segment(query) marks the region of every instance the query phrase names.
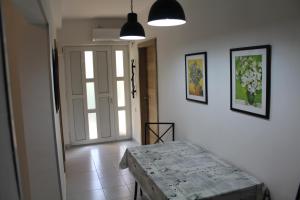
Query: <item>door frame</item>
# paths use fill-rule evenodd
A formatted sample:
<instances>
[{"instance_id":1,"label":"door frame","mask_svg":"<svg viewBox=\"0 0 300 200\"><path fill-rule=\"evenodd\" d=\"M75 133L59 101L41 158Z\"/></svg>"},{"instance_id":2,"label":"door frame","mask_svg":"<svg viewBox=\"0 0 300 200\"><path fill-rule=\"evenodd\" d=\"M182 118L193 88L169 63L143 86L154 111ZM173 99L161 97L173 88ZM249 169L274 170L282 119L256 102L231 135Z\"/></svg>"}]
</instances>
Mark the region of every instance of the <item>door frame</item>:
<instances>
[{"instance_id":1,"label":"door frame","mask_svg":"<svg viewBox=\"0 0 300 200\"><path fill-rule=\"evenodd\" d=\"M70 143L72 145L80 145L100 143L110 142L114 141L130 139L132 136L132 128L131 124L132 120L131 115L131 102L130 95L128 99L126 94L130 92L129 78L129 45L125 44L104 45L98 44L100 45L87 45L65 46L63 48L64 59L65 69L65 81L67 97L67 111L69 120L68 120ZM108 79L109 83L109 88L110 92L109 97L111 102L110 107L111 133L111 137L105 138L98 137L98 139L88 140L76 141L74 133L74 125L72 101L71 86L71 75L70 61L68 56L72 50L77 50L81 52L81 72L83 88L83 94L78 96L83 99L83 104L85 123L84 121L86 135L88 138L88 117L86 114L87 107L85 99L86 97L85 77L84 62L84 58L82 52L87 51L93 51L93 52L101 50L109 49L110 59L108 61L110 66L108 70L109 75ZM128 134L125 136L119 136L118 133L117 104L117 100L115 71L114 50L124 50L124 74L126 81L125 87L126 103L127 101L129 106L127 110L126 108L127 113L126 118L130 122L127 122L127 130ZM96 101L97 125L97 129L100 134L99 120L100 120L98 113L99 113L99 103L98 101L101 96L98 92L98 75L95 68L96 64L94 60L95 93Z\"/></svg>"},{"instance_id":2,"label":"door frame","mask_svg":"<svg viewBox=\"0 0 300 200\"><path fill-rule=\"evenodd\" d=\"M146 87L148 89L147 81L145 81L145 78L147 78L147 67L141 67L144 65L148 65L144 63L141 62L146 62L147 64L147 58L143 57L144 56L148 57L147 56L147 48L152 47L154 47L155 51L155 56L156 78L156 87L157 113L157 122L159 122L159 98L158 93L159 95L158 80L158 72L157 51L157 40L158 39L154 38L141 43L137 44L138 49L139 67L139 74L140 94L140 110L141 122L140 120L141 126L141 144L145 144L145 133L144 135L145 129L145 123L146 121L142 118L145 114L144 112L143 114L144 99L143 94L148 91L142 91L142 89ZM148 109L147 114L149 113L149 107L146 108ZM141 54L146 54L144 55Z\"/></svg>"}]
</instances>

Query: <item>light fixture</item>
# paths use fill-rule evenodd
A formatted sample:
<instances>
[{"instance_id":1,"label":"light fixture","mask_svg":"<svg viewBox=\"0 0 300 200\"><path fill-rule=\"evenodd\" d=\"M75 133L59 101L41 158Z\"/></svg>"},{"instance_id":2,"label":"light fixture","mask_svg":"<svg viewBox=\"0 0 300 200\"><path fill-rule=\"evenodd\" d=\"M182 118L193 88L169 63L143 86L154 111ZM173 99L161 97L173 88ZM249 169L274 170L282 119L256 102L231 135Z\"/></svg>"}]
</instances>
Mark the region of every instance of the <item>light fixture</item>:
<instances>
[{"instance_id":1,"label":"light fixture","mask_svg":"<svg viewBox=\"0 0 300 200\"><path fill-rule=\"evenodd\" d=\"M127 20L127 21L122 27L120 33L120 39L127 40L138 40L145 39L145 33L144 29L137 19L137 14L133 12L133 5L132 0L131 1L131 13L128 13Z\"/></svg>"},{"instance_id":2,"label":"light fixture","mask_svg":"<svg viewBox=\"0 0 300 200\"><path fill-rule=\"evenodd\" d=\"M148 20L148 24L152 26L176 26L181 25L186 23L185 14L183 9L181 5L175 0L157 0L152 6L149 13Z\"/></svg>"}]
</instances>

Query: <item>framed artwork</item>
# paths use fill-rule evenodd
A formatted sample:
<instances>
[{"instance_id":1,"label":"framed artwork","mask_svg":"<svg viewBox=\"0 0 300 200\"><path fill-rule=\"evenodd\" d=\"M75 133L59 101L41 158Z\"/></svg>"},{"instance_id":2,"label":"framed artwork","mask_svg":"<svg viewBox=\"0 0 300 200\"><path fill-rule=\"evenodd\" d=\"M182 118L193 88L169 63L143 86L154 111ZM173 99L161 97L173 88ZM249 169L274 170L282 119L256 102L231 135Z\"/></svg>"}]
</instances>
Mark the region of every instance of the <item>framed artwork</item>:
<instances>
[{"instance_id":1,"label":"framed artwork","mask_svg":"<svg viewBox=\"0 0 300 200\"><path fill-rule=\"evenodd\" d=\"M193 101L201 103L208 104L207 80L207 53L205 52L199 52L201 53L186 54L185 57L185 69L186 91L186 99L190 101Z\"/></svg>"},{"instance_id":2,"label":"framed artwork","mask_svg":"<svg viewBox=\"0 0 300 200\"><path fill-rule=\"evenodd\" d=\"M271 45L266 45L264 46L257 46L241 48L232 49L230 50L231 92L231 110L236 111L255 116L264 118L269 120L270 106L270 85L271 55Z\"/></svg>"},{"instance_id":3,"label":"framed artwork","mask_svg":"<svg viewBox=\"0 0 300 200\"><path fill-rule=\"evenodd\" d=\"M60 109L60 99L59 82L59 68L58 55L58 51L56 45L56 41L54 41L54 48L52 50L52 64L53 70L52 68L53 75L54 93L55 101L55 105L56 111L57 113Z\"/></svg>"}]
</instances>

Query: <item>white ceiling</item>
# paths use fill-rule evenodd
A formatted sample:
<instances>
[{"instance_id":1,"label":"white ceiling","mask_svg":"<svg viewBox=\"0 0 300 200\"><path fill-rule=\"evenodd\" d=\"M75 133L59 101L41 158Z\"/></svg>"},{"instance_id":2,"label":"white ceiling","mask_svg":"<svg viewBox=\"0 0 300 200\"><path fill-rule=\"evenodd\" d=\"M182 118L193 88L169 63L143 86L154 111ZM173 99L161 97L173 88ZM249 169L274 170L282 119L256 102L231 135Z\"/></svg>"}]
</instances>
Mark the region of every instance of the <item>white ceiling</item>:
<instances>
[{"instance_id":1,"label":"white ceiling","mask_svg":"<svg viewBox=\"0 0 300 200\"><path fill-rule=\"evenodd\" d=\"M121 17L125 17L130 10L130 0L62 0L62 18L92 18ZM134 12L141 12L146 9L149 9L155 0L133 0Z\"/></svg>"}]
</instances>

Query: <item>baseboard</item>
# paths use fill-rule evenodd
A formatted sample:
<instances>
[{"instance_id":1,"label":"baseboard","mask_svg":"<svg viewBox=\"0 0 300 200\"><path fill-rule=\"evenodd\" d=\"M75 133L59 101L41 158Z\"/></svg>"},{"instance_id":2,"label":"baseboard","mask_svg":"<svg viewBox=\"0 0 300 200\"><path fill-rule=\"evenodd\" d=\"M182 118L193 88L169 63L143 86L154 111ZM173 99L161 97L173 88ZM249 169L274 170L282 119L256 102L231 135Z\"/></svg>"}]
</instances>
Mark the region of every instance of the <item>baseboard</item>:
<instances>
[{"instance_id":1,"label":"baseboard","mask_svg":"<svg viewBox=\"0 0 300 200\"><path fill-rule=\"evenodd\" d=\"M139 145L141 145L141 143L136 140L136 139L132 137L130 138L121 138L111 141L107 141L99 142L84 144L65 144L65 149L67 150L74 147L86 146L93 145L101 144L110 143L125 141L133 141Z\"/></svg>"}]
</instances>

